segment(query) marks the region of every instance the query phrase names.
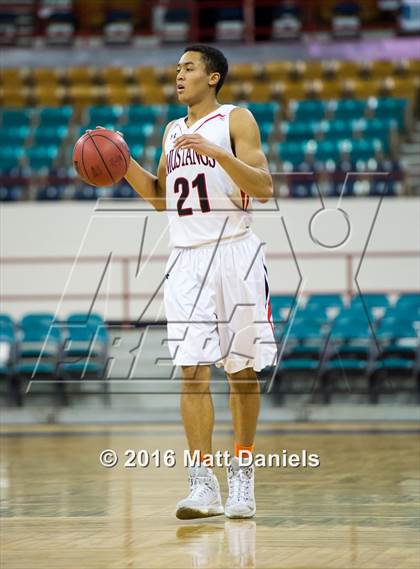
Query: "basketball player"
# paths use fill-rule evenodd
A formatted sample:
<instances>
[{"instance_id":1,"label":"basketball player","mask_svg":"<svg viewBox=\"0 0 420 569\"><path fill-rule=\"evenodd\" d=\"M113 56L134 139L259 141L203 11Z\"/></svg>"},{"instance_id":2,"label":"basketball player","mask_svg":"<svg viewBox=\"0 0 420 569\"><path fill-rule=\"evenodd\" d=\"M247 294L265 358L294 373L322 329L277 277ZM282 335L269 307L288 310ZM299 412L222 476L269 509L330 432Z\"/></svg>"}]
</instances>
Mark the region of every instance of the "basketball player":
<instances>
[{"instance_id":1,"label":"basketball player","mask_svg":"<svg viewBox=\"0 0 420 569\"><path fill-rule=\"evenodd\" d=\"M230 518L249 518L256 513L254 493L254 467L242 465L239 456L253 452L259 406L259 386L255 372L275 363L276 351L273 335L267 276L261 242L250 229L252 198L265 203L273 194L272 179L261 146L258 124L247 109L218 103L217 96L227 76L228 64L220 50L208 46L194 45L186 48L177 66L176 85L179 102L188 106L188 116L168 123L163 138L163 150L156 177L144 169L132 158L126 177L131 186L158 211L166 210L169 217L170 238L173 249L167 265L164 295L168 329L168 344L174 363L182 369L181 412L190 452L199 451L200 465L189 469L190 495L177 504L176 516L182 520L224 514ZM211 455L214 414L212 399L209 389L211 364L223 366L230 384L230 407L232 412L236 452L228 468L229 495L224 509L217 479L205 458Z\"/></svg>"}]
</instances>

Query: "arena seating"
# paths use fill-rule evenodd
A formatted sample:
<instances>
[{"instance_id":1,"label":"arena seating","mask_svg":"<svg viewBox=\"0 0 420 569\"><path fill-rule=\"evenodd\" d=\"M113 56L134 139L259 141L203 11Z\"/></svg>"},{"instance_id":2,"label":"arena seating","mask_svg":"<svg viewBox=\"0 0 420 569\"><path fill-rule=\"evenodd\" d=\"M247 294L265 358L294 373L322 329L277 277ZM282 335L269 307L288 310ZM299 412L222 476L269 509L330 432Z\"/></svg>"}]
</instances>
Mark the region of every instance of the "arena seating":
<instances>
[{"instance_id":1,"label":"arena seating","mask_svg":"<svg viewBox=\"0 0 420 569\"><path fill-rule=\"evenodd\" d=\"M329 185L325 193L340 194L346 171L360 172L359 179L350 181L344 195L382 194L393 195L404 191L403 176L399 162L399 150L414 124L413 117L418 107L420 65L418 60L359 62L325 61L280 61L232 65L228 80L222 92L225 101L235 101L251 110L259 124L264 149L273 170L286 173L329 172ZM72 147L82 132L98 125L119 130L124 134L134 157L151 169L156 168L165 122L184 116L185 108L175 103L173 65L160 68L110 68L72 67L62 70L44 68L0 70L0 102L4 108L0 115L0 134L4 142L0 150L0 199L5 202L26 199L95 199L99 196L134 196L124 182L113 188L87 188L76 179L71 163ZM316 194L317 173L311 182L296 175L276 190L283 196L304 197ZM391 173L386 180L362 178L363 173L380 170Z\"/></svg>"},{"instance_id":2,"label":"arena seating","mask_svg":"<svg viewBox=\"0 0 420 569\"><path fill-rule=\"evenodd\" d=\"M340 380L344 375L348 378L354 377L363 391L369 394L370 401L376 403L381 393L394 390L412 390L420 399L420 349L417 338L420 325L420 294L402 293L395 304L391 304L388 296L378 293L367 293L362 296L354 296L347 306L339 294L311 295L304 306L298 306L291 295L275 296L271 299L276 339L284 354L278 367L275 389L280 396L302 390L320 393L324 402L329 402L333 394L345 391L352 393L352 385L340 385ZM296 381L296 375L310 383L304 387ZM398 379L398 383L390 384L385 382L394 376ZM407 383L401 380L407 375Z\"/></svg>"},{"instance_id":3,"label":"arena seating","mask_svg":"<svg viewBox=\"0 0 420 569\"><path fill-rule=\"evenodd\" d=\"M0 314L0 376L8 382L9 397L18 404L22 405L22 384L27 381L68 379L100 380L100 390L108 400L107 384L103 379L109 351L109 334L102 317L96 314L73 313L63 322L57 322L52 313L27 313L17 323L7 314ZM66 382L55 381L51 383L61 403L67 403Z\"/></svg>"},{"instance_id":4,"label":"arena seating","mask_svg":"<svg viewBox=\"0 0 420 569\"><path fill-rule=\"evenodd\" d=\"M383 293L367 293L362 296L354 296L347 302L340 294L322 294L309 296L306 301L297 303L292 295L273 295L271 300L276 340L283 356L276 371L274 390L278 398L293 393L314 393L326 403L336 394L353 391L367 395L371 402L376 403L383 394L407 390L420 397L420 349L417 339L420 322L420 295L416 293L402 293L394 303ZM83 379L95 381L103 377L109 353L110 341L109 332L101 316L94 314L75 313L68 316L64 321L56 322L50 313L32 313L15 322L6 314L0 314L0 376L9 383L10 396L22 403L21 384L35 373L34 379ZM62 403L68 400L64 382L54 382L56 393ZM99 388L104 396L108 395L106 382L101 381ZM350 383L341 384L344 375Z\"/></svg>"}]
</instances>

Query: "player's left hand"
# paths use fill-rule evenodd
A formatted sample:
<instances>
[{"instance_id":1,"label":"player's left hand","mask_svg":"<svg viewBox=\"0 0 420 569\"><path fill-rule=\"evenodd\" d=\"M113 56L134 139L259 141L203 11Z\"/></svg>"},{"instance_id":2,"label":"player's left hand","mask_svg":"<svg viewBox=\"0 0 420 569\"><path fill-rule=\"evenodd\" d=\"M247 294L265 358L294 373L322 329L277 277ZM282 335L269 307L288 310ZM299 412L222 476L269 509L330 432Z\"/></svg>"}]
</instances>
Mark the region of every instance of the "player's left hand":
<instances>
[{"instance_id":1,"label":"player's left hand","mask_svg":"<svg viewBox=\"0 0 420 569\"><path fill-rule=\"evenodd\" d=\"M187 135L182 135L177 138L174 143L174 147L179 150L184 149L191 149L198 153L198 154L207 156L211 158L217 159L223 151L222 147L212 143L202 136L198 134L185 134Z\"/></svg>"}]
</instances>

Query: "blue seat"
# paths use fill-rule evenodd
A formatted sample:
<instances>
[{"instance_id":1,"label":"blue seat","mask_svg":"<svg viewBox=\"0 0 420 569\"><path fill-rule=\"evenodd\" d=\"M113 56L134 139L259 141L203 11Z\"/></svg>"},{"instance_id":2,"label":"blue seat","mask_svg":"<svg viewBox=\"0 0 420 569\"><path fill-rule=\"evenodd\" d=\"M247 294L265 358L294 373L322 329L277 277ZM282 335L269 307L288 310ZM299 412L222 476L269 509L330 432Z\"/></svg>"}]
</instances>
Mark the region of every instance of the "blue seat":
<instances>
[{"instance_id":1,"label":"blue seat","mask_svg":"<svg viewBox=\"0 0 420 569\"><path fill-rule=\"evenodd\" d=\"M6 172L13 169L19 167L20 161L24 154L24 150L22 146L12 145L10 146L0 146L0 171Z\"/></svg>"},{"instance_id":2,"label":"blue seat","mask_svg":"<svg viewBox=\"0 0 420 569\"><path fill-rule=\"evenodd\" d=\"M284 351L284 359L313 359L317 361L323 351L325 344L325 335L322 329L322 325L317 320L309 320L304 317L296 317L289 325L285 333L286 345Z\"/></svg>"},{"instance_id":3,"label":"blue seat","mask_svg":"<svg viewBox=\"0 0 420 569\"><path fill-rule=\"evenodd\" d=\"M400 130L404 129L406 120L407 99L387 97L388 98L371 98L369 101L369 108L376 118L384 118L393 119L397 121Z\"/></svg>"},{"instance_id":4,"label":"blue seat","mask_svg":"<svg viewBox=\"0 0 420 569\"><path fill-rule=\"evenodd\" d=\"M30 130L28 126L25 125L21 126L1 127L0 130L0 139L5 146L13 145L11 146L23 145L25 141L29 134Z\"/></svg>"},{"instance_id":5,"label":"blue seat","mask_svg":"<svg viewBox=\"0 0 420 569\"><path fill-rule=\"evenodd\" d=\"M308 120L313 121L318 121L322 120L325 116L328 107L326 102L321 100L303 100L301 101L292 101L290 104L290 108L293 114L295 121L304 121Z\"/></svg>"},{"instance_id":6,"label":"blue seat","mask_svg":"<svg viewBox=\"0 0 420 569\"><path fill-rule=\"evenodd\" d=\"M155 124L158 117L162 115L167 108L160 105L132 105L128 107L128 123L141 124Z\"/></svg>"},{"instance_id":7,"label":"blue seat","mask_svg":"<svg viewBox=\"0 0 420 569\"><path fill-rule=\"evenodd\" d=\"M27 150L27 157L29 166L33 170L37 170L48 169L52 167L53 163L57 157L59 149L57 145L50 145L46 146L40 145L35 145Z\"/></svg>"},{"instance_id":8,"label":"blue seat","mask_svg":"<svg viewBox=\"0 0 420 569\"><path fill-rule=\"evenodd\" d=\"M138 145L144 145L147 138L152 134L153 130L152 124L148 123L134 123L125 125L120 128L125 140L130 147L135 144Z\"/></svg>"},{"instance_id":9,"label":"blue seat","mask_svg":"<svg viewBox=\"0 0 420 569\"><path fill-rule=\"evenodd\" d=\"M323 382L324 400L328 402L332 387L331 381L337 373L345 370L346 372L359 375L367 372L369 368L372 340L372 334L367 319L351 316L336 319L333 324L326 349L323 367Z\"/></svg>"},{"instance_id":10,"label":"blue seat","mask_svg":"<svg viewBox=\"0 0 420 569\"><path fill-rule=\"evenodd\" d=\"M60 371L68 375L82 377L86 376L91 377L102 378L106 365L109 346L109 334L104 321L100 315L92 313L73 313L67 318L66 323L65 340L63 354L64 357L63 362L60 366Z\"/></svg>"},{"instance_id":11,"label":"blue seat","mask_svg":"<svg viewBox=\"0 0 420 569\"><path fill-rule=\"evenodd\" d=\"M263 122L259 124L261 139L263 143L267 143L267 142L269 138L272 134L274 130L274 126L273 123L265 122Z\"/></svg>"},{"instance_id":12,"label":"blue seat","mask_svg":"<svg viewBox=\"0 0 420 569\"><path fill-rule=\"evenodd\" d=\"M373 377L377 376L379 372L383 371L394 372L399 371L411 373L419 373L420 359L420 348L416 331L413 322L393 317L386 316L380 323L376 331L376 339L379 345L379 350L376 356L373 367L372 372Z\"/></svg>"},{"instance_id":13,"label":"blue seat","mask_svg":"<svg viewBox=\"0 0 420 569\"><path fill-rule=\"evenodd\" d=\"M306 146L306 142L284 142L277 145L278 156L282 162L290 162L293 166L297 166L303 162L305 157Z\"/></svg>"},{"instance_id":14,"label":"blue seat","mask_svg":"<svg viewBox=\"0 0 420 569\"><path fill-rule=\"evenodd\" d=\"M295 141L305 141L314 138L321 129L321 123L317 121L295 121L291 122L283 121L281 124L281 131L286 142Z\"/></svg>"},{"instance_id":15,"label":"blue seat","mask_svg":"<svg viewBox=\"0 0 420 569\"><path fill-rule=\"evenodd\" d=\"M40 109L39 113L39 117L40 123L44 126L67 126L73 114L73 107L68 105L57 107L45 107Z\"/></svg>"},{"instance_id":16,"label":"blue seat","mask_svg":"<svg viewBox=\"0 0 420 569\"><path fill-rule=\"evenodd\" d=\"M335 114L335 119L349 120L350 119L359 119L364 117L367 109L368 105L366 100L354 99L340 99L335 101L330 104L330 108Z\"/></svg>"},{"instance_id":17,"label":"blue seat","mask_svg":"<svg viewBox=\"0 0 420 569\"><path fill-rule=\"evenodd\" d=\"M1 125L4 127L12 127L29 126L33 112L32 109L24 108L20 109L13 109L3 110L1 117Z\"/></svg>"},{"instance_id":18,"label":"blue seat","mask_svg":"<svg viewBox=\"0 0 420 569\"><path fill-rule=\"evenodd\" d=\"M328 140L335 141L341 140L347 138L351 138L353 135L353 125L350 120L337 119L329 121L322 121L320 124L320 130L323 134L323 137Z\"/></svg>"},{"instance_id":19,"label":"blue seat","mask_svg":"<svg viewBox=\"0 0 420 569\"><path fill-rule=\"evenodd\" d=\"M88 112L89 122L96 125L102 126L103 123L117 124L120 118L123 113L123 107L119 105L114 105L110 106L104 105L99 105L88 108Z\"/></svg>"},{"instance_id":20,"label":"blue seat","mask_svg":"<svg viewBox=\"0 0 420 569\"><path fill-rule=\"evenodd\" d=\"M170 104L169 103L167 110L167 119L166 117L167 122L181 118L187 115L187 110L185 106L184 105Z\"/></svg>"},{"instance_id":21,"label":"blue seat","mask_svg":"<svg viewBox=\"0 0 420 569\"><path fill-rule=\"evenodd\" d=\"M404 293L399 296L399 297L396 303L396 308L402 309L403 308L408 307L415 308L419 308L420 306L420 294L418 293Z\"/></svg>"},{"instance_id":22,"label":"blue seat","mask_svg":"<svg viewBox=\"0 0 420 569\"><path fill-rule=\"evenodd\" d=\"M25 329L27 329L41 325L51 325L54 321L54 314L49 312L40 312L38 313L28 313L27 315L23 316L20 322L20 326Z\"/></svg>"},{"instance_id":23,"label":"blue seat","mask_svg":"<svg viewBox=\"0 0 420 569\"><path fill-rule=\"evenodd\" d=\"M350 305L350 309L362 311L367 310L370 317L376 319L379 315L383 315L389 306L389 301L388 297L384 294L380 293L366 293L361 296L357 295L352 297Z\"/></svg>"},{"instance_id":24,"label":"blue seat","mask_svg":"<svg viewBox=\"0 0 420 569\"><path fill-rule=\"evenodd\" d=\"M34 139L36 144L59 146L68 133L68 127L64 126L39 126L34 133Z\"/></svg>"},{"instance_id":25,"label":"blue seat","mask_svg":"<svg viewBox=\"0 0 420 569\"><path fill-rule=\"evenodd\" d=\"M353 161L364 160L368 160L376 157L381 150L383 150L383 145L380 139L376 138L370 139L363 139L343 140L340 145L341 151L349 155L350 159Z\"/></svg>"},{"instance_id":26,"label":"blue seat","mask_svg":"<svg viewBox=\"0 0 420 569\"><path fill-rule=\"evenodd\" d=\"M261 123L273 123L280 107L277 102L272 101L270 102L264 102L258 103L256 102L247 104L247 107L254 116L258 124L261 125Z\"/></svg>"},{"instance_id":27,"label":"blue seat","mask_svg":"<svg viewBox=\"0 0 420 569\"><path fill-rule=\"evenodd\" d=\"M274 322L279 321L285 321L294 305L295 299L294 295L271 295L270 300L272 314Z\"/></svg>"},{"instance_id":28,"label":"blue seat","mask_svg":"<svg viewBox=\"0 0 420 569\"><path fill-rule=\"evenodd\" d=\"M340 157L340 148L339 141L331 140L327 139L316 142L311 146L311 153L315 160L324 162L328 160L338 161Z\"/></svg>"},{"instance_id":29,"label":"blue seat","mask_svg":"<svg viewBox=\"0 0 420 569\"><path fill-rule=\"evenodd\" d=\"M90 122L89 120L89 122L79 127L78 132L78 137L82 136L88 130L95 130L96 126L100 126L107 129L112 130L119 130L119 128L116 123L117 122L103 121L101 123L94 121L96 122Z\"/></svg>"},{"instance_id":30,"label":"blue seat","mask_svg":"<svg viewBox=\"0 0 420 569\"><path fill-rule=\"evenodd\" d=\"M20 375L30 376L34 378L47 375L50 376L55 376L61 352L62 341L61 334L61 328L54 323L54 316L49 313L29 314L22 318L20 324L22 336L19 346L16 372Z\"/></svg>"},{"instance_id":31,"label":"blue seat","mask_svg":"<svg viewBox=\"0 0 420 569\"><path fill-rule=\"evenodd\" d=\"M337 309L341 310L344 305L343 299L341 295L337 294L331 294L327 293L325 294L316 294L310 295L307 302L306 307L311 307L314 305L322 306L325 310L332 309Z\"/></svg>"},{"instance_id":32,"label":"blue seat","mask_svg":"<svg viewBox=\"0 0 420 569\"><path fill-rule=\"evenodd\" d=\"M0 343L1 347L0 356L0 376L6 376L11 377L15 362L17 341L14 322L10 316L6 314L0 314Z\"/></svg>"}]
</instances>

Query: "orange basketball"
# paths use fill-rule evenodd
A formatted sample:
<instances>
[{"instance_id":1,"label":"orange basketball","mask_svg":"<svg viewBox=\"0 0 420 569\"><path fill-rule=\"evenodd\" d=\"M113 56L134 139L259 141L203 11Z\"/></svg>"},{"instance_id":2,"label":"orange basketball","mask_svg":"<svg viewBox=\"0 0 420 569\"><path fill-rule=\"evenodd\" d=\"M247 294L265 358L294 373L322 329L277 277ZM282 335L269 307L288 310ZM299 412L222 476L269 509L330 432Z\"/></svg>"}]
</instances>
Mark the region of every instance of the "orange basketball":
<instances>
[{"instance_id":1,"label":"orange basketball","mask_svg":"<svg viewBox=\"0 0 420 569\"><path fill-rule=\"evenodd\" d=\"M94 186L110 186L120 181L126 175L130 160L130 155L128 147L122 136L115 132L107 129L96 129L87 132L79 138L75 145L73 153L73 164L80 178L87 183Z\"/></svg>"}]
</instances>

